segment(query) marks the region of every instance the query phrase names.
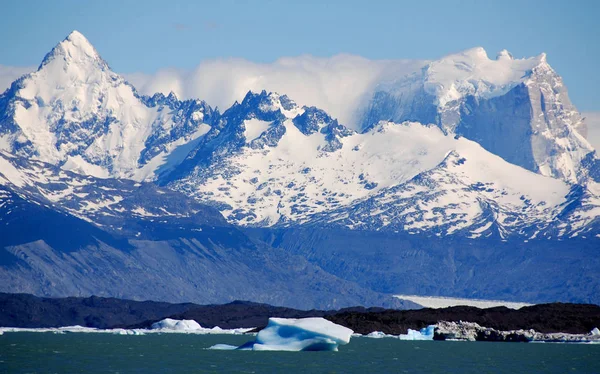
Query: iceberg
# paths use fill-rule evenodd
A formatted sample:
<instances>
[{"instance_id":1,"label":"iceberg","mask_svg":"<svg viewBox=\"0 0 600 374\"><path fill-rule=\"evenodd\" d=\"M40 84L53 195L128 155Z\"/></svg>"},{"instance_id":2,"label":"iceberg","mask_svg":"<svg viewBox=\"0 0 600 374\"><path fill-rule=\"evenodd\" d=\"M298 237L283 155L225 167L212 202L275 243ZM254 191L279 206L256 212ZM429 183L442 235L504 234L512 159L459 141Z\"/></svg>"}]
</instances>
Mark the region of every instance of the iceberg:
<instances>
[{"instance_id":1,"label":"iceberg","mask_svg":"<svg viewBox=\"0 0 600 374\"><path fill-rule=\"evenodd\" d=\"M433 340L434 336L435 325L430 325L424 328L423 328L418 331L416 330L408 329L408 333L399 335L399 340Z\"/></svg>"},{"instance_id":2,"label":"iceberg","mask_svg":"<svg viewBox=\"0 0 600 374\"><path fill-rule=\"evenodd\" d=\"M237 335L247 333L255 328L245 328L223 329L218 326L211 328L204 328L194 320L177 320L169 318L166 318L152 324L150 330L151 332L170 333L183 333L206 334L235 334Z\"/></svg>"},{"instance_id":3,"label":"iceberg","mask_svg":"<svg viewBox=\"0 0 600 374\"><path fill-rule=\"evenodd\" d=\"M267 327L260 331L255 340L234 349L242 350L265 351L337 351L339 345L343 345L348 344L353 333L353 330L319 317L297 319L287 318L269 318ZM235 347L219 344L209 348L218 350L231 349Z\"/></svg>"},{"instance_id":4,"label":"iceberg","mask_svg":"<svg viewBox=\"0 0 600 374\"><path fill-rule=\"evenodd\" d=\"M151 325L151 329L154 330L162 329L165 330L187 331L194 330L199 330L203 328L196 321L192 320L177 320L169 318L162 319L164 320L156 322Z\"/></svg>"},{"instance_id":5,"label":"iceberg","mask_svg":"<svg viewBox=\"0 0 600 374\"><path fill-rule=\"evenodd\" d=\"M389 335L384 333L380 331L374 331L366 335L366 337L371 338L380 338L393 337L393 335Z\"/></svg>"}]
</instances>

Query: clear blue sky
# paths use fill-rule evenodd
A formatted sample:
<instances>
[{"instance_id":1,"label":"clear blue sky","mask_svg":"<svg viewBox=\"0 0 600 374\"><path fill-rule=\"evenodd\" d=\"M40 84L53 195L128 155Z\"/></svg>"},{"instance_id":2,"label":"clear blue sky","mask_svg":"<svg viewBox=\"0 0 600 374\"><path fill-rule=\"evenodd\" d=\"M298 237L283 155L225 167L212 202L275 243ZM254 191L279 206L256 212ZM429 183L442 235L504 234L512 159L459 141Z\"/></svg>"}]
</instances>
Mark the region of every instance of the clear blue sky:
<instances>
[{"instance_id":1,"label":"clear blue sky","mask_svg":"<svg viewBox=\"0 0 600 374\"><path fill-rule=\"evenodd\" d=\"M204 59L220 57L240 57L259 62L269 62L283 56L306 54L329 56L340 53L351 53L374 59L416 58L431 59L476 46L483 46L493 59L497 51L506 48L517 57L527 57L546 52L550 63L564 78L573 101L581 111L600 110L600 33L598 23L600 16L600 1L590 0L520 0L480 0L446 1L442 0L386 1L282 1L63 1L2 0L0 6L0 64L16 66L38 65L47 51L74 29L79 30L92 42L115 71L125 73L140 71L150 73L165 67L191 68Z\"/></svg>"}]
</instances>

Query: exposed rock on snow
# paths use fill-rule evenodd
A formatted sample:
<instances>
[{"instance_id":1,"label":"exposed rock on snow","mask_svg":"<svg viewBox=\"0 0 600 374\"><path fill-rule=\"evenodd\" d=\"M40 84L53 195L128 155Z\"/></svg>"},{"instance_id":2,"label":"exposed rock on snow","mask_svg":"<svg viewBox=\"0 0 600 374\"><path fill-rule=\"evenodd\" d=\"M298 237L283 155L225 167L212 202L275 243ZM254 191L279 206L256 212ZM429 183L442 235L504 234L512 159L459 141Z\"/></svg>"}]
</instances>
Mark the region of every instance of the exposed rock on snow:
<instances>
[{"instance_id":1,"label":"exposed rock on snow","mask_svg":"<svg viewBox=\"0 0 600 374\"><path fill-rule=\"evenodd\" d=\"M221 114L200 100L179 100L175 94L142 96L120 76L114 73L85 37L75 30L46 56L38 70L15 81L0 97L0 150L16 156L32 158L86 175L156 181L216 207L231 223L247 226L287 226L303 224L330 224L355 229L433 233L437 235L462 234L473 238L495 236L505 238L517 232L522 238L583 236L597 229L600 202L597 171L600 162L585 138L584 121L570 102L561 78L550 68L544 54L530 59L515 59L505 50L493 61L482 48L475 48L428 63L422 70L381 83L364 118L366 132L356 134L321 109L299 105L282 93L253 92ZM158 215L147 207L138 207L139 216ZM3 175L6 180L18 185L20 178Z\"/></svg>"},{"instance_id":2,"label":"exposed rock on snow","mask_svg":"<svg viewBox=\"0 0 600 374\"><path fill-rule=\"evenodd\" d=\"M99 177L117 177L141 180L155 178L155 173L159 173L179 162L186 153L179 155L185 147L193 146L198 138L208 131L213 112L205 103L198 100L179 101L172 95L167 98L160 94L150 98L140 96L122 77L114 73L89 42L81 33L74 31L46 56L37 71L27 75L14 82L9 90L0 96L0 149L20 156L31 157L84 174Z\"/></svg>"},{"instance_id":3,"label":"exposed rock on snow","mask_svg":"<svg viewBox=\"0 0 600 374\"><path fill-rule=\"evenodd\" d=\"M479 143L486 149L512 163L538 173L572 182L585 180L585 172L581 171L582 160L595 149L586 140L586 127L581 115L571 103L562 79L549 65L544 54L529 59L515 59L506 51L502 51L496 60L489 59L485 50L479 47L450 55L430 63L419 72L382 83L376 88L362 121L364 128L370 128L380 120L402 122L407 120L436 124L445 132L464 136Z\"/></svg>"}]
</instances>

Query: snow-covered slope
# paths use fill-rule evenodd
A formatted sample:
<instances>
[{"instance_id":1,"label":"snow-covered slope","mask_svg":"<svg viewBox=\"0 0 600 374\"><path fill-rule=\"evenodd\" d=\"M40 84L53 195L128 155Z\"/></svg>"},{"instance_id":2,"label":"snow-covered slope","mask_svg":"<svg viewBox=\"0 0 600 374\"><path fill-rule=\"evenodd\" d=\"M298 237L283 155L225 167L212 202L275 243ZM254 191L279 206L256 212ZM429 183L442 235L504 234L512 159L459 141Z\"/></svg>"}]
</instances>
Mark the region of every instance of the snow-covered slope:
<instances>
[{"instance_id":1,"label":"snow-covered slope","mask_svg":"<svg viewBox=\"0 0 600 374\"><path fill-rule=\"evenodd\" d=\"M91 222L105 230L115 232L121 235L129 235L138 239L144 239L140 232L147 232L148 225L155 226L154 233L163 228L176 227L180 229L201 231L209 227L228 225L222 216L214 209L201 204L178 193L167 189L162 189L151 183L137 183L131 180L101 179L70 172L36 160L27 160L0 152L0 186L4 186L12 191L28 202ZM0 216L0 222L7 217Z\"/></svg>"},{"instance_id":2,"label":"snow-covered slope","mask_svg":"<svg viewBox=\"0 0 600 374\"><path fill-rule=\"evenodd\" d=\"M99 177L120 177L138 179L153 179L155 171L162 165L170 163L167 159L178 147L195 140L208 130L212 109L202 102L193 100L183 103L172 96L165 98L161 95L150 98L140 97L132 86L121 77L113 72L83 35L75 30L45 57L38 70L17 80L0 98L0 149L15 154L35 158L64 168Z\"/></svg>"},{"instance_id":3,"label":"snow-covered slope","mask_svg":"<svg viewBox=\"0 0 600 374\"><path fill-rule=\"evenodd\" d=\"M446 135L437 127L412 123L396 124L384 121L362 134L351 132L339 139L340 145L336 150L325 150L326 135L320 132L305 134L294 119L279 120L280 135L270 146L253 147L255 140L241 144L214 158L207 164L198 164L187 176L171 183L171 187L219 208L228 220L242 225L257 226L286 226L300 224L339 225L359 230L429 232L446 235L461 232L472 237L496 235L503 237L518 233L531 237L543 230L549 237L557 234L549 229L563 223L560 235L573 235L590 224L596 217L595 207L600 205L600 200L592 184L587 188L579 186L585 194L574 196L568 183L528 171L488 152L476 143L465 138ZM587 213L566 211L572 198L580 205L586 195ZM237 126L242 134L242 124L252 121L240 117ZM273 127L266 127L262 135L266 137ZM214 140L221 145L226 142Z\"/></svg>"},{"instance_id":4,"label":"snow-covered slope","mask_svg":"<svg viewBox=\"0 0 600 374\"><path fill-rule=\"evenodd\" d=\"M594 148L586 141L586 127L580 114L570 102L566 88L561 78L549 65L544 54L528 59L515 59L506 51L501 51L495 60L489 59L484 48L475 48L431 62L420 71L410 75L381 83L375 90L369 105L362 115L363 128L368 129L382 119L396 122L411 121L437 124L444 132L462 135L481 144L484 148L508 161L538 173L572 182L582 182L585 176L580 170L582 161Z\"/></svg>"},{"instance_id":5,"label":"snow-covered slope","mask_svg":"<svg viewBox=\"0 0 600 374\"><path fill-rule=\"evenodd\" d=\"M38 70L17 80L0 98L0 152L1 174L14 185L58 204L69 213L105 226L107 217L142 217L158 220L177 215L192 217L196 209L187 202L178 205L168 199L155 198L160 192L138 193L133 181L111 179L104 183L86 176L154 181L168 188L161 192L177 191L217 208L230 222L245 226L339 225L356 229L435 233L441 235L460 233L472 237L519 234L528 238L585 235L598 228L600 163L584 137L584 124L569 100L561 79L549 66L544 55L518 61L505 51L492 61L481 47L428 63L420 72L381 84L375 93L362 132L353 132L319 108L300 106L282 93L252 92L221 114L200 100L179 101L175 95L141 96L120 76L112 72L85 37L75 30L46 56ZM133 193L137 204L120 205ZM381 122L382 118L401 122Z\"/></svg>"}]
</instances>

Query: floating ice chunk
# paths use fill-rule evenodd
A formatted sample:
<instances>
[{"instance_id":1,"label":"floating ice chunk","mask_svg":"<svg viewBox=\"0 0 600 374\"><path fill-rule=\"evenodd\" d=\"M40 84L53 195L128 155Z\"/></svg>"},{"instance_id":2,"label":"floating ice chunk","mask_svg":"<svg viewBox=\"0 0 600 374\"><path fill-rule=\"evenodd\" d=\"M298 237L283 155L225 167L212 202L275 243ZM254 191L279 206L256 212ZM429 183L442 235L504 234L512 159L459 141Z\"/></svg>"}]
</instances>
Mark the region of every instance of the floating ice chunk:
<instances>
[{"instance_id":1,"label":"floating ice chunk","mask_svg":"<svg viewBox=\"0 0 600 374\"><path fill-rule=\"evenodd\" d=\"M300 351L314 350L323 351L337 351L340 344L344 345L349 343L353 330L336 324L320 317L313 318L294 319L276 318L270 318L267 327L259 332L256 340L252 346L252 350L267 350Z\"/></svg>"},{"instance_id":2,"label":"floating ice chunk","mask_svg":"<svg viewBox=\"0 0 600 374\"><path fill-rule=\"evenodd\" d=\"M399 335L399 340L433 340L434 334L435 325L429 325L429 326L420 330L420 331L409 329L407 334L403 334Z\"/></svg>"},{"instance_id":3,"label":"floating ice chunk","mask_svg":"<svg viewBox=\"0 0 600 374\"><path fill-rule=\"evenodd\" d=\"M373 338L381 338L392 337L394 336L390 335L384 333L380 331L374 331L366 335L366 337Z\"/></svg>"},{"instance_id":4,"label":"floating ice chunk","mask_svg":"<svg viewBox=\"0 0 600 374\"><path fill-rule=\"evenodd\" d=\"M239 348L236 346L225 344L218 344L214 345L207 349L216 350L235 350Z\"/></svg>"},{"instance_id":5,"label":"floating ice chunk","mask_svg":"<svg viewBox=\"0 0 600 374\"><path fill-rule=\"evenodd\" d=\"M169 318L162 319L164 320L156 322L151 325L151 329L154 330L160 329L165 330L188 331L199 330L203 328L194 320L177 320Z\"/></svg>"},{"instance_id":6,"label":"floating ice chunk","mask_svg":"<svg viewBox=\"0 0 600 374\"><path fill-rule=\"evenodd\" d=\"M240 350L269 351L337 351L339 345L345 345L349 342L354 330L333 323L323 318L317 317L312 318L293 319L279 318L270 318L267 327L260 331L255 340L236 348ZM222 345L212 346L211 349L229 349Z\"/></svg>"}]
</instances>

